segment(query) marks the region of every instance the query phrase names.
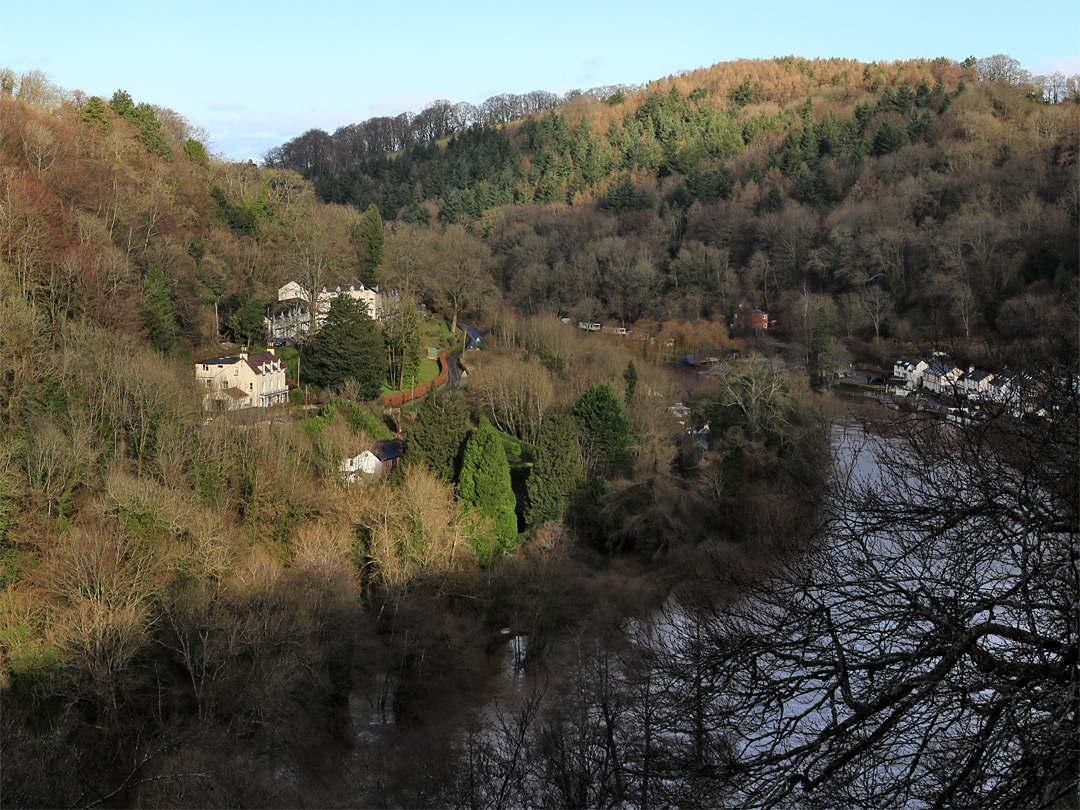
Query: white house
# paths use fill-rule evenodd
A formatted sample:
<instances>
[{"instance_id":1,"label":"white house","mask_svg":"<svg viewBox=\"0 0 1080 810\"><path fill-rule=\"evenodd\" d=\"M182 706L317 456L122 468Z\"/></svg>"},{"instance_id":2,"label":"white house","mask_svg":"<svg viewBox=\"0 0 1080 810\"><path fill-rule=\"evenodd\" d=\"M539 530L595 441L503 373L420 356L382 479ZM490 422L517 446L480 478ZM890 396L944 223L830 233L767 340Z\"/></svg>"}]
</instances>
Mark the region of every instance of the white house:
<instances>
[{"instance_id":1,"label":"white house","mask_svg":"<svg viewBox=\"0 0 1080 810\"><path fill-rule=\"evenodd\" d=\"M893 369L893 376L899 380L903 380L909 390L913 390L919 386L924 372L928 368L928 364L923 360L905 356L895 361Z\"/></svg>"},{"instance_id":2,"label":"white house","mask_svg":"<svg viewBox=\"0 0 1080 810\"><path fill-rule=\"evenodd\" d=\"M290 281L278 289L278 300L267 306L263 325L270 338L294 339L306 337L311 329L310 309L312 295L299 281ZM358 278L347 280L334 280L323 284L315 297L316 315L316 327L324 323L333 299L342 296L364 303L370 316L378 320L393 312L397 305L397 294L383 295L377 288L365 286Z\"/></svg>"},{"instance_id":3,"label":"white house","mask_svg":"<svg viewBox=\"0 0 1080 810\"><path fill-rule=\"evenodd\" d=\"M366 445L357 453L345 459L340 466L341 471L349 482L353 483L360 479L361 475L372 476L392 470L400 460L403 447L403 439L395 439L383 441L377 441Z\"/></svg>"},{"instance_id":4,"label":"white house","mask_svg":"<svg viewBox=\"0 0 1080 810\"><path fill-rule=\"evenodd\" d=\"M972 368L967 372L961 375L957 382L957 393L972 399L988 399L990 386L995 376L992 372Z\"/></svg>"},{"instance_id":5,"label":"white house","mask_svg":"<svg viewBox=\"0 0 1080 810\"><path fill-rule=\"evenodd\" d=\"M210 409L217 407L228 410L256 407L266 407L286 403L288 398L284 363L275 356L273 348L265 352L249 355L243 349L238 356L211 357L195 361L195 380L204 395L204 407Z\"/></svg>"}]
</instances>

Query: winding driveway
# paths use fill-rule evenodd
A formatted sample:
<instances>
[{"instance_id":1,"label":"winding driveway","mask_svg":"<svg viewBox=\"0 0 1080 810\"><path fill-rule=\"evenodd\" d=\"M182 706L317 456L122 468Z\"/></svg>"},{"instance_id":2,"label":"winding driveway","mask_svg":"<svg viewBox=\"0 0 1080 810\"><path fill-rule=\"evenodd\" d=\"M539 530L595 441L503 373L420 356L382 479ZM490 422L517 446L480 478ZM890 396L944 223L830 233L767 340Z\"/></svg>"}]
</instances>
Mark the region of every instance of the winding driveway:
<instances>
[{"instance_id":1,"label":"winding driveway","mask_svg":"<svg viewBox=\"0 0 1080 810\"><path fill-rule=\"evenodd\" d=\"M448 368L448 377L443 392L447 392L460 384L462 371L459 363L462 352L451 353L447 358ZM459 322L459 325L465 333L465 351L477 348L482 339L482 334L475 328L467 324Z\"/></svg>"}]
</instances>

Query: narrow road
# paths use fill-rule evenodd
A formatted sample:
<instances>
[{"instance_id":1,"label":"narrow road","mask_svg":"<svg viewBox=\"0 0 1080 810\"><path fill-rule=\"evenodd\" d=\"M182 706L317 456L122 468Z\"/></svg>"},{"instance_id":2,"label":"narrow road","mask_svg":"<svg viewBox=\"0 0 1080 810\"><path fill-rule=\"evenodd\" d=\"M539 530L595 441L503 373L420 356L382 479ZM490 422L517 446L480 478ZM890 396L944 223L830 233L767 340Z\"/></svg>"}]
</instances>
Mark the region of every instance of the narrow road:
<instances>
[{"instance_id":1,"label":"narrow road","mask_svg":"<svg viewBox=\"0 0 1080 810\"><path fill-rule=\"evenodd\" d=\"M459 363L462 352L451 353L447 358L448 368L448 379L443 391L447 392L461 384L461 369ZM482 339L482 334L472 326L459 322L459 325L465 333L465 350L477 348Z\"/></svg>"}]
</instances>

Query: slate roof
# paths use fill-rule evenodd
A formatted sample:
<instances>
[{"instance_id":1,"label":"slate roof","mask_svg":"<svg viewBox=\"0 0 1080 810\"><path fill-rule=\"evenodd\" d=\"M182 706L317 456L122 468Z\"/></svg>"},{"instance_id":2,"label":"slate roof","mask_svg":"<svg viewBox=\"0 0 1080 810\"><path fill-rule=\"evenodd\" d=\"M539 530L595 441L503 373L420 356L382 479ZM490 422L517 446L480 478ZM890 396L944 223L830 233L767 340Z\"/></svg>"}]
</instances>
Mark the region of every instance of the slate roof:
<instances>
[{"instance_id":1,"label":"slate roof","mask_svg":"<svg viewBox=\"0 0 1080 810\"><path fill-rule=\"evenodd\" d=\"M923 362L922 360L906 356L902 356L895 362L894 366L906 369L911 370L917 367L919 363Z\"/></svg>"},{"instance_id":2,"label":"slate roof","mask_svg":"<svg viewBox=\"0 0 1080 810\"><path fill-rule=\"evenodd\" d=\"M383 462L401 457L403 446L403 439L392 439L373 443L371 449L373 454Z\"/></svg>"},{"instance_id":3,"label":"slate roof","mask_svg":"<svg viewBox=\"0 0 1080 810\"><path fill-rule=\"evenodd\" d=\"M215 357L196 360L195 363L205 365L230 365L239 361L240 357L235 356L229 357Z\"/></svg>"},{"instance_id":4,"label":"slate roof","mask_svg":"<svg viewBox=\"0 0 1080 810\"><path fill-rule=\"evenodd\" d=\"M925 373L940 377L944 377L952 373L956 368L950 364L940 361L930 364Z\"/></svg>"}]
</instances>

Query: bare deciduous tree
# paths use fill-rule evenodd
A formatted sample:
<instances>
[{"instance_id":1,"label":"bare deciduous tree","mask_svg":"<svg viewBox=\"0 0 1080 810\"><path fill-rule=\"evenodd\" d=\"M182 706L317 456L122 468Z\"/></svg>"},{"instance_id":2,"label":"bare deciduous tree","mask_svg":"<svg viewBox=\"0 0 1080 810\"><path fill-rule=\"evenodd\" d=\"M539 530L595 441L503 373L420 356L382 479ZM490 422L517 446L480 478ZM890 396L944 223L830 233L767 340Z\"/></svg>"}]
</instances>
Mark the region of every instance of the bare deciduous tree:
<instances>
[{"instance_id":1,"label":"bare deciduous tree","mask_svg":"<svg viewBox=\"0 0 1080 810\"><path fill-rule=\"evenodd\" d=\"M1025 425L1001 418L973 428L914 420L897 436L873 440L876 466L855 466L832 500L819 546L808 555L788 561L778 577L733 580L745 597L736 606L704 612L710 671L723 675L710 698L717 713L710 733L728 749L713 789L733 790L741 806L784 806L808 802L828 806L1064 806L1076 801L1078 783L1077 566L1077 407L1071 382L1048 375L1039 382L1048 396L1043 417Z\"/></svg>"}]
</instances>

